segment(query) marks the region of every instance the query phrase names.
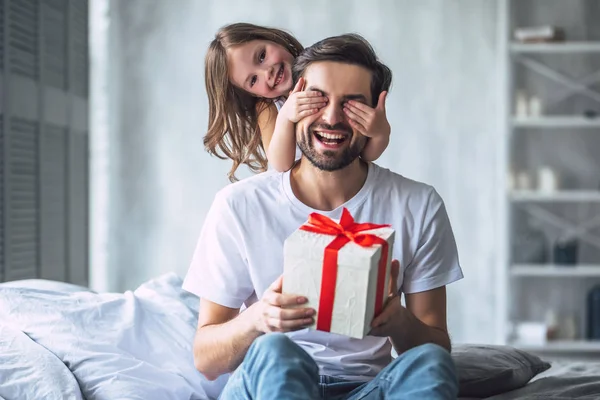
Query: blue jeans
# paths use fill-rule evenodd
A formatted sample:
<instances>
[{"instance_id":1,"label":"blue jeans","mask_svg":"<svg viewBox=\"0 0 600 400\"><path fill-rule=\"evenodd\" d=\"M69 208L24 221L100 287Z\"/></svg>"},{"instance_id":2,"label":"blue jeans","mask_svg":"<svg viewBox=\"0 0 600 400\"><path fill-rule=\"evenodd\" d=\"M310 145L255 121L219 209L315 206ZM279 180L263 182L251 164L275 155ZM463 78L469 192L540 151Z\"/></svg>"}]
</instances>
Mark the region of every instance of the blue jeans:
<instances>
[{"instance_id":1,"label":"blue jeans","mask_svg":"<svg viewBox=\"0 0 600 400\"><path fill-rule=\"evenodd\" d=\"M226 400L267 400L274 399L297 400L326 400L421 399L435 400L440 399L457 399L458 385L454 362L447 351L441 347L433 344L427 344L416 347L403 353L382 370L378 375L369 382L357 381L347 381L327 376L319 376L319 370L311 356L284 334L274 333L264 335L255 340L249 349L242 363L231 376L219 399Z\"/></svg>"}]
</instances>

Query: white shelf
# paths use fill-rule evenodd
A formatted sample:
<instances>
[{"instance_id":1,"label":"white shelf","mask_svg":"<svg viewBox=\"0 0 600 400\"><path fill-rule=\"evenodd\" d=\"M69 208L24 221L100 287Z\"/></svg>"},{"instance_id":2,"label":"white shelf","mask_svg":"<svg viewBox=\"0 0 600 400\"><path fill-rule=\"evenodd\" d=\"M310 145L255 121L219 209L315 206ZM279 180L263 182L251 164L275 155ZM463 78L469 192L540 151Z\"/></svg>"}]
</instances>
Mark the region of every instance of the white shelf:
<instances>
[{"instance_id":1,"label":"white shelf","mask_svg":"<svg viewBox=\"0 0 600 400\"><path fill-rule=\"evenodd\" d=\"M514 127L527 128L600 128L600 116L593 118L589 118L581 116L544 116L540 117L513 117L512 124Z\"/></svg>"},{"instance_id":2,"label":"white shelf","mask_svg":"<svg viewBox=\"0 0 600 400\"><path fill-rule=\"evenodd\" d=\"M510 272L511 276L524 277L596 277L600 278L600 265L576 265L572 266L566 265L544 265L516 264L511 267Z\"/></svg>"},{"instance_id":3,"label":"white shelf","mask_svg":"<svg viewBox=\"0 0 600 400\"><path fill-rule=\"evenodd\" d=\"M513 342L509 345L525 351L551 352L556 353L560 352L573 353L581 353L579 352L587 353L592 352L596 353L600 352L600 341L576 340L572 341L564 340L558 340L554 341L549 341L544 344L537 345L529 344L522 344L518 342Z\"/></svg>"},{"instance_id":4,"label":"white shelf","mask_svg":"<svg viewBox=\"0 0 600 400\"><path fill-rule=\"evenodd\" d=\"M570 190L550 192L516 190L518 191L512 191L510 195L512 201L517 202L600 202L600 191L592 190Z\"/></svg>"},{"instance_id":5,"label":"white shelf","mask_svg":"<svg viewBox=\"0 0 600 400\"><path fill-rule=\"evenodd\" d=\"M565 42L543 43L522 43L514 42L510 44L510 48L513 53L542 53L546 54L585 53L600 53L600 42L588 41L581 42Z\"/></svg>"}]
</instances>

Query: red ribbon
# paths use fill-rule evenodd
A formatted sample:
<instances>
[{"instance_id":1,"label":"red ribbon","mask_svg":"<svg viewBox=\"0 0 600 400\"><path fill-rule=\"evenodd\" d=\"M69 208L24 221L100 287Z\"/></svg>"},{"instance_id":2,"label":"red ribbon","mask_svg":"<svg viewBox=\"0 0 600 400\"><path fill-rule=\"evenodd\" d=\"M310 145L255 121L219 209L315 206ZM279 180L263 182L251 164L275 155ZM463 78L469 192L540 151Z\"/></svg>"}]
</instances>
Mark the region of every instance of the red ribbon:
<instances>
[{"instance_id":1,"label":"red ribbon","mask_svg":"<svg viewBox=\"0 0 600 400\"><path fill-rule=\"evenodd\" d=\"M382 253L378 266L378 274L376 290L375 315L378 315L382 308L385 282L385 276L388 254L388 245L387 241L373 234L361 233L363 231L387 227L391 226L368 223L356 223L348 210L344 207L339 224L322 214L311 213L307 224L300 226L301 230L322 234L333 235L334 239L325 249L322 273L322 279L317 324L317 329L328 332L330 331L332 318L338 267L338 252L346 243L353 242L364 247L370 247L376 244L380 244Z\"/></svg>"}]
</instances>

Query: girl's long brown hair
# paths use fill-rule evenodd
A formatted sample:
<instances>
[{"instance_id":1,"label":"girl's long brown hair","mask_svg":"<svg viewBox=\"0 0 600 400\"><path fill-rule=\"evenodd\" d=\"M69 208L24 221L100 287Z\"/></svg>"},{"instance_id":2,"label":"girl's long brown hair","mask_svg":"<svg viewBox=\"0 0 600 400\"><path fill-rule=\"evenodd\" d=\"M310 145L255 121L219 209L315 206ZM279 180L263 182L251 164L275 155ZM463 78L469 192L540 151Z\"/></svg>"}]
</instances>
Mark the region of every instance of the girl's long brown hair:
<instances>
[{"instance_id":1,"label":"girl's long brown hair","mask_svg":"<svg viewBox=\"0 0 600 400\"><path fill-rule=\"evenodd\" d=\"M235 172L241 164L246 164L253 172L261 172L267 170L267 161L262 144L260 129L258 125L258 115L272 103L272 99L263 99L255 96L232 84L230 80L227 58L227 49L255 40L266 40L271 41L282 46L296 58L304 48L291 34L279 29L259 26L247 23L235 23L223 27L218 31L207 52L205 60L205 82L209 103L209 114L208 131L204 138L204 146L209 153L223 159L229 158L234 162L228 174L230 181L236 181Z\"/></svg>"}]
</instances>

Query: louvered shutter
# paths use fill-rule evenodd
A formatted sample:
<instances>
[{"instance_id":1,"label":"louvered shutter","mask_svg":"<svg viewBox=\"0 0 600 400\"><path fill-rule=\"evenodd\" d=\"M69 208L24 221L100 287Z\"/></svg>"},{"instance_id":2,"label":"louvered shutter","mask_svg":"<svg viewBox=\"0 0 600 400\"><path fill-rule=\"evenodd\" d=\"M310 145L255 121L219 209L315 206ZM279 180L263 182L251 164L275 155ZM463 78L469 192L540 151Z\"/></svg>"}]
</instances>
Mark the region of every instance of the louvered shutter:
<instances>
[{"instance_id":1,"label":"louvered shutter","mask_svg":"<svg viewBox=\"0 0 600 400\"><path fill-rule=\"evenodd\" d=\"M0 80L4 103L0 102L0 154L3 158L0 167L0 281L30 278L40 278L64 281L88 285L88 205L88 69L87 22L88 6L86 0L0 0L1 22L8 28L0 31L6 34L0 41L0 57L2 72Z\"/></svg>"}]
</instances>

